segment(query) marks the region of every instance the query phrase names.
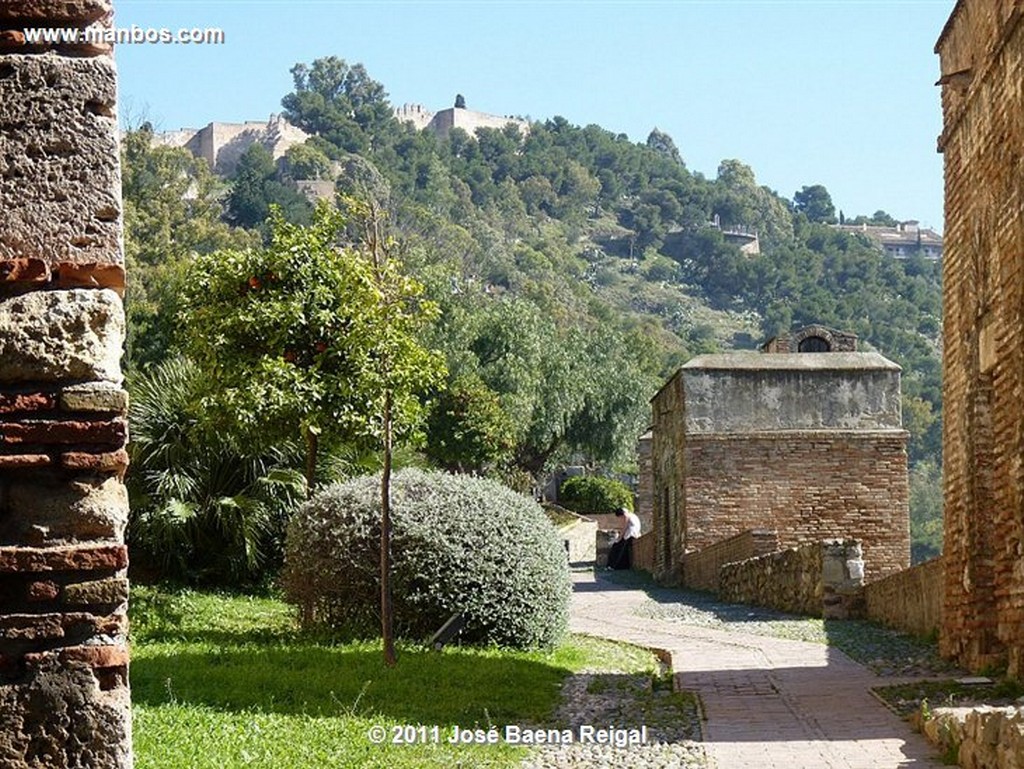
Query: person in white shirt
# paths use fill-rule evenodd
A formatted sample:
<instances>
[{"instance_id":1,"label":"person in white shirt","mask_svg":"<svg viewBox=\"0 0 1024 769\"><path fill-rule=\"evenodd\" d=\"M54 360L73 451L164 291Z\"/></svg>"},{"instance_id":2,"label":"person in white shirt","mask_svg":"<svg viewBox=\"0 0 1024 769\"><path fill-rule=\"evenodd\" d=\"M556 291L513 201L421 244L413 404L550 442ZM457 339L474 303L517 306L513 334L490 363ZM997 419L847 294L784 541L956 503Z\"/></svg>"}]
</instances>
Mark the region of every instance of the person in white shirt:
<instances>
[{"instance_id":1,"label":"person in white shirt","mask_svg":"<svg viewBox=\"0 0 1024 769\"><path fill-rule=\"evenodd\" d=\"M622 519L619 539L613 544L609 554L608 566L612 569L631 569L633 539L639 538L641 531L641 524L637 515L625 507L621 507L616 511L615 516Z\"/></svg>"}]
</instances>

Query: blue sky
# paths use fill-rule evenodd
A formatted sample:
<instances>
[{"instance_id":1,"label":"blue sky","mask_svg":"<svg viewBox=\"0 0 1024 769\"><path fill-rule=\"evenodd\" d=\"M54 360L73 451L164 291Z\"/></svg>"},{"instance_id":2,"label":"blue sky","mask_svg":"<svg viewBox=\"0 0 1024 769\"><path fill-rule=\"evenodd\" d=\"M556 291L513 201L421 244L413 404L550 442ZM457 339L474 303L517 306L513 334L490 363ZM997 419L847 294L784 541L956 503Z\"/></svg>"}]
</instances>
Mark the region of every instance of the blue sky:
<instances>
[{"instance_id":1,"label":"blue sky","mask_svg":"<svg viewBox=\"0 0 1024 769\"><path fill-rule=\"evenodd\" d=\"M393 104L420 103L434 110L450 106L460 92L471 109L543 119L559 115L578 125L596 124L642 142L654 126L672 135L690 169L713 177L722 158L738 158L753 167L759 181L789 198L804 185L824 184L847 216L883 210L942 229L942 160L934 148L941 129L937 59L932 50L955 0L666 0L643 2L548 0L544 2L337 2L333 0L158 0L119 0L118 27L222 27L227 37L223 46L121 45L116 53L121 74L122 116L146 117L161 129L268 118L291 88L290 67L328 54L364 64L372 77L384 83Z\"/></svg>"}]
</instances>

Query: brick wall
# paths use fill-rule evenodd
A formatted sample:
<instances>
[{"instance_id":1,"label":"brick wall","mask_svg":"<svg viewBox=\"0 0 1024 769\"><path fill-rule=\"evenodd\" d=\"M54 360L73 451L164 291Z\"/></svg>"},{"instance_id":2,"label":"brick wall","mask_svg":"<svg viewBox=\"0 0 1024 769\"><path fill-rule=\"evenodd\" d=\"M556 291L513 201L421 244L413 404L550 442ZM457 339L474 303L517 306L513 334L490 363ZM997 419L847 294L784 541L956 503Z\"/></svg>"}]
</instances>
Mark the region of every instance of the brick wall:
<instances>
[{"instance_id":1,"label":"brick wall","mask_svg":"<svg viewBox=\"0 0 1024 769\"><path fill-rule=\"evenodd\" d=\"M901 631L921 636L929 636L939 630L942 610L944 570L941 556L865 585L864 593L867 618Z\"/></svg>"},{"instance_id":2,"label":"brick wall","mask_svg":"<svg viewBox=\"0 0 1024 769\"><path fill-rule=\"evenodd\" d=\"M780 550L778 533L770 530L748 530L734 536L715 543L699 551L684 554L682 558L682 582L687 588L718 592L720 571L723 565L761 556Z\"/></svg>"},{"instance_id":3,"label":"brick wall","mask_svg":"<svg viewBox=\"0 0 1024 769\"><path fill-rule=\"evenodd\" d=\"M679 560L684 550L682 534L682 486L684 475L682 450L683 422L683 381L681 370L665 384L652 400L652 413L653 421L651 447L652 496L653 574L661 582L674 583L680 579Z\"/></svg>"},{"instance_id":4,"label":"brick wall","mask_svg":"<svg viewBox=\"0 0 1024 769\"><path fill-rule=\"evenodd\" d=\"M85 26L91 23L109 24L112 10L109 0L8 0L0 5L0 434L0 766L10 769L33 767L128 767L132 764L127 666L127 555L123 542L129 502L122 481L126 465L126 398L118 365L125 333L121 295L124 285L114 63L107 47L82 44L51 50L23 46L20 30L23 26Z\"/></svg>"},{"instance_id":5,"label":"brick wall","mask_svg":"<svg viewBox=\"0 0 1024 769\"><path fill-rule=\"evenodd\" d=\"M1024 470L1021 463L1024 445L1024 349L1019 342L1024 329L1024 94L1024 25L1020 24L1024 4L1019 0L960 0L936 47L941 59L944 130L938 144L945 157L946 205L944 272L944 475L945 479L944 614L940 643L942 651L973 669L1008 663L1011 675L1024 679Z\"/></svg>"},{"instance_id":6,"label":"brick wall","mask_svg":"<svg viewBox=\"0 0 1024 769\"><path fill-rule=\"evenodd\" d=\"M655 538L652 531L642 535L634 541L632 552L632 569L648 572L653 574L654 570L655 550Z\"/></svg>"},{"instance_id":7,"label":"brick wall","mask_svg":"<svg viewBox=\"0 0 1024 769\"><path fill-rule=\"evenodd\" d=\"M647 432L637 440L637 457L638 465L637 488L635 499L634 511L640 518L645 531L649 531L653 519L654 497L654 485L652 459L652 434Z\"/></svg>"},{"instance_id":8,"label":"brick wall","mask_svg":"<svg viewBox=\"0 0 1024 769\"><path fill-rule=\"evenodd\" d=\"M756 526L776 531L782 548L829 538L857 538L863 545L869 580L910 566L906 432L878 431L794 431L740 435L689 435L682 453L687 472L683 484L685 500L683 536L688 550L702 550Z\"/></svg>"}]
</instances>

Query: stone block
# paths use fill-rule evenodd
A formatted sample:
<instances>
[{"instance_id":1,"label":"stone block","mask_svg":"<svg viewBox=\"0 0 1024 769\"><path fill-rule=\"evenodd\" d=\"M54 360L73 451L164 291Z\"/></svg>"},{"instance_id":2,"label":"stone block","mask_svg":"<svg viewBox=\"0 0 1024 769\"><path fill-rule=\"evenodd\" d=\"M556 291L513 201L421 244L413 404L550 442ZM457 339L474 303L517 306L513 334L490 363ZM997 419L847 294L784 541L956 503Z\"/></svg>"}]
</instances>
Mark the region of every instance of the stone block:
<instances>
[{"instance_id":1,"label":"stone block","mask_svg":"<svg viewBox=\"0 0 1024 769\"><path fill-rule=\"evenodd\" d=\"M45 55L0 55L0 210L5 213L0 235L0 259L34 258L46 260L51 265L61 262L123 264L121 237L121 212L119 155L116 118L116 76L113 61L108 57L84 59Z\"/></svg>"},{"instance_id":2,"label":"stone block","mask_svg":"<svg viewBox=\"0 0 1024 769\"><path fill-rule=\"evenodd\" d=\"M54 410L58 401L53 393L28 393L22 394L8 393L0 395L0 415L21 412L42 412Z\"/></svg>"},{"instance_id":3,"label":"stone block","mask_svg":"<svg viewBox=\"0 0 1024 769\"><path fill-rule=\"evenodd\" d=\"M122 380L119 364L125 332L125 319L121 299L112 290L79 290L35 292L0 300L0 384L14 384L24 382L58 382L70 380L100 380L118 383Z\"/></svg>"},{"instance_id":4,"label":"stone block","mask_svg":"<svg viewBox=\"0 0 1024 769\"><path fill-rule=\"evenodd\" d=\"M126 545L93 545L46 548L18 547L0 547L0 573L32 573L98 571L115 571L128 567L128 555Z\"/></svg>"},{"instance_id":5,"label":"stone block","mask_svg":"<svg viewBox=\"0 0 1024 769\"><path fill-rule=\"evenodd\" d=\"M64 638L65 630L63 619L64 615L56 614L13 614L5 613L0 615L0 640L9 641L42 641Z\"/></svg>"},{"instance_id":6,"label":"stone block","mask_svg":"<svg viewBox=\"0 0 1024 769\"><path fill-rule=\"evenodd\" d=\"M112 452L93 453L79 452L68 452L61 455L61 466L69 470L103 473L115 473L122 478L129 464L129 456L125 448Z\"/></svg>"},{"instance_id":7,"label":"stone block","mask_svg":"<svg viewBox=\"0 0 1024 769\"><path fill-rule=\"evenodd\" d=\"M49 455L43 454L14 454L6 455L0 454L0 471L9 470L20 470L46 467L52 464L52 459Z\"/></svg>"},{"instance_id":8,"label":"stone block","mask_svg":"<svg viewBox=\"0 0 1024 769\"><path fill-rule=\"evenodd\" d=\"M105 690L95 671L85 662L69 662L55 658L46 660L33 668L27 681L16 685L0 686L0 765L8 769L35 769L39 767L88 767L92 769L126 769L132 765L131 740L131 714L128 690L124 686Z\"/></svg>"},{"instance_id":9,"label":"stone block","mask_svg":"<svg viewBox=\"0 0 1024 769\"><path fill-rule=\"evenodd\" d=\"M37 666L55 659L64 662L82 662L93 668L126 667L129 662L129 656L126 648L121 645L92 645L88 646L73 646L47 652L26 654L23 659L28 665Z\"/></svg>"},{"instance_id":10,"label":"stone block","mask_svg":"<svg viewBox=\"0 0 1024 769\"><path fill-rule=\"evenodd\" d=\"M123 445L127 439L127 423L122 419L118 418L109 421L45 420L30 420L15 422L0 422L0 446L24 444L57 445L84 444Z\"/></svg>"},{"instance_id":11,"label":"stone block","mask_svg":"<svg viewBox=\"0 0 1024 769\"><path fill-rule=\"evenodd\" d=\"M40 24L51 23L55 24L72 23L86 25L109 18L113 11L111 0L5 0L0 6L0 22L32 22Z\"/></svg>"},{"instance_id":12,"label":"stone block","mask_svg":"<svg viewBox=\"0 0 1024 769\"><path fill-rule=\"evenodd\" d=\"M48 263L40 258L23 258L19 259L11 259L0 262L0 284L20 284L27 283L32 284L45 283L50 280L51 274Z\"/></svg>"},{"instance_id":13,"label":"stone block","mask_svg":"<svg viewBox=\"0 0 1024 769\"><path fill-rule=\"evenodd\" d=\"M65 585L63 592L63 604L70 606L120 605L128 601L128 582L126 578L114 577L105 579Z\"/></svg>"},{"instance_id":14,"label":"stone block","mask_svg":"<svg viewBox=\"0 0 1024 769\"><path fill-rule=\"evenodd\" d=\"M75 412L126 413L128 405L128 392L109 382L96 382L70 386L63 388L60 397L60 406L64 411Z\"/></svg>"},{"instance_id":15,"label":"stone block","mask_svg":"<svg viewBox=\"0 0 1024 769\"><path fill-rule=\"evenodd\" d=\"M32 653L32 647L50 647L54 645L41 643L64 640L67 645L76 645L84 643L94 643L99 639L123 639L127 631L128 623L125 613L102 615L84 612L44 613L0 613L0 651L6 651L13 646L33 642L24 652Z\"/></svg>"},{"instance_id":16,"label":"stone block","mask_svg":"<svg viewBox=\"0 0 1024 769\"><path fill-rule=\"evenodd\" d=\"M61 263L56 269L53 280L53 285L58 288L109 288L123 297L126 284L126 278L124 268L119 265L91 263L87 264Z\"/></svg>"},{"instance_id":17,"label":"stone block","mask_svg":"<svg viewBox=\"0 0 1024 769\"><path fill-rule=\"evenodd\" d=\"M99 540L117 541L121 539L127 522L129 503L127 490L117 478L109 476L71 480L51 479L45 485L36 478L19 479L10 484L5 502L0 503L0 543L14 544L21 543L50 544Z\"/></svg>"},{"instance_id":18,"label":"stone block","mask_svg":"<svg viewBox=\"0 0 1024 769\"><path fill-rule=\"evenodd\" d=\"M44 602L56 600L60 593L60 588L54 581L37 581L29 584L27 591L27 597L30 602Z\"/></svg>"}]
</instances>

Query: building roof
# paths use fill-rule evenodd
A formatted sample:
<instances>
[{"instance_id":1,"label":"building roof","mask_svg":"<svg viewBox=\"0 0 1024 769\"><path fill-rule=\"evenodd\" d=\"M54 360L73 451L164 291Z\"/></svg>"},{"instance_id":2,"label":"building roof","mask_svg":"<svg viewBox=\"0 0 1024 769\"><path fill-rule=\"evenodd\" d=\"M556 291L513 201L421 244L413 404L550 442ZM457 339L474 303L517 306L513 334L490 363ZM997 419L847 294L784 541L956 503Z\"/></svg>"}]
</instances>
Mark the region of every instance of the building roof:
<instances>
[{"instance_id":1,"label":"building roof","mask_svg":"<svg viewBox=\"0 0 1024 769\"><path fill-rule=\"evenodd\" d=\"M942 247L943 239L941 235L932 229L919 227L908 223L893 227L866 225L833 225L835 229L851 233L861 233L878 241L885 245L906 245L913 246L917 245Z\"/></svg>"},{"instance_id":2,"label":"building roof","mask_svg":"<svg viewBox=\"0 0 1024 769\"><path fill-rule=\"evenodd\" d=\"M695 370L748 371L774 371L781 370L804 371L864 370L901 371L900 366L876 352L781 353L765 354L755 352L736 352L696 356L681 367L684 372Z\"/></svg>"}]
</instances>

